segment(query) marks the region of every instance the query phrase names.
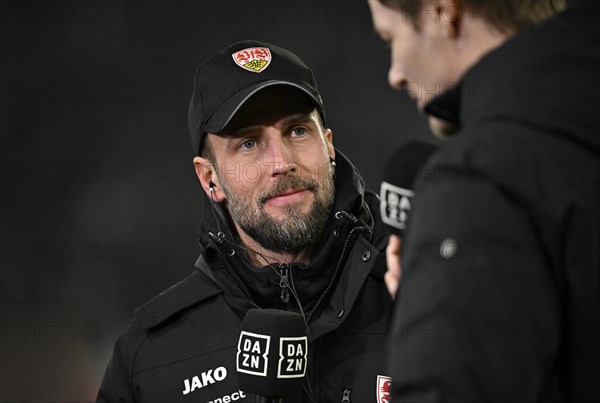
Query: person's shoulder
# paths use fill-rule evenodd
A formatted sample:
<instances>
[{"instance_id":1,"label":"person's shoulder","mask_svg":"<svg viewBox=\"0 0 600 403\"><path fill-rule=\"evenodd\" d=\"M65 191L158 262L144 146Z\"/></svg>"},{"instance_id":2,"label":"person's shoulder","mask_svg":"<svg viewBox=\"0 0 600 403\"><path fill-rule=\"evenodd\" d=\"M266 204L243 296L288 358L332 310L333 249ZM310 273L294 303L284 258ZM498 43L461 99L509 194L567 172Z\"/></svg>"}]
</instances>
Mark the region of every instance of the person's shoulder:
<instances>
[{"instance_id":1,"label":"person's shoulder","mask_svg":"<svg viewBox=\"0 0 600 403\"><path fill-rule=\"evenodd\" d=\"M526 136L515 136L511 134L518 130L514 125L512 129L507 127L494 129L498 133L492 133L488 130L483 130L476 133L461 133L454 139L445 142L427 162L416 178L415 190L416 194L422 193L428 189L446 187L457 193L463 193L468 189L473 192L474 198L479 188L492 186L504 192L522 194L518 198L531 197L530 183L536 179L538 159L533 156L541 152L539 145L535 143L533 138Z\"/></svg>"},{"instance_id":2,"label":"person's shoulder","mask_svg":"<svg viewBox=\"0 0 600 403\"><path fill-rule=\"evenodd\" d=\"M179 282L164 291L146 303L136 309L134 315L134 322L136 326L143 330L149 330L159 325L175 315L193 306L195 306L224 292L219 285L202 270L195 270L192 273Z\"/></svg>"},{"instance_id":3,"label":"person's shoulder","mask_svg":"<svg viewBox=\"0 0 600 403\"><path fill-rule=\"evenodd\" d=\"M445 141L429 160L425 166L429 168L442 165L450 165L470 171L479 170L486 174L495 174L497 170L513 168L520 163L530 163L532 158L543 153L543 149L540 145L541 140L548 136L548 133L516 120L507 120L502 122L488 121L476 127L467 128L452 139Z\"/></svg>"}]
</instances>

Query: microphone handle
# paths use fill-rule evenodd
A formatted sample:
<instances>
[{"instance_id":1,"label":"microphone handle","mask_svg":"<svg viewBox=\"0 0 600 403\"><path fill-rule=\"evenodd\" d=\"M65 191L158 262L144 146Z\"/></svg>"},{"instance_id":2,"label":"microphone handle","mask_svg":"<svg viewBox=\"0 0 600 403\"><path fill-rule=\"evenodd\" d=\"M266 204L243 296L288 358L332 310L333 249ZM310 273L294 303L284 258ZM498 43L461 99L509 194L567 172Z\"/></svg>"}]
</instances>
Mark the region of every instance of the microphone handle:
<instances>
[{"instance_id":1,"label":"microphone handle","mask_svg":"<svg viewBox=\"0 0 600 403\"><path fill-rule=\"evenodd\" d=\"M255 398L254 402L257 403L283 403L283 398L279 397L277 398L273 398L256 395L255 394Z\"/></svg>"}]
</instances>

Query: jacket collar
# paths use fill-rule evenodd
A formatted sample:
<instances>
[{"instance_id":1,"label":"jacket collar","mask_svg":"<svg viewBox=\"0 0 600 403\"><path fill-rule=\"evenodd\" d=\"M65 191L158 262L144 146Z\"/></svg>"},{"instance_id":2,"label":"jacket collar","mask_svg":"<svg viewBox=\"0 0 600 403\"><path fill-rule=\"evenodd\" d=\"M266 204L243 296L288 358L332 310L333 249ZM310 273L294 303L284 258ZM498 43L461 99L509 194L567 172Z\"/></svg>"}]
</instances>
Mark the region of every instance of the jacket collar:
<instances>
[{"instance_id":1,"label":"jacket collar","mask_svg":"<svg viewBox=\"0 0 600 403\"><path fill-rule=\"evenodd\" d=\"M424 110L427 115L436 117L460 127L461 126L460 115L460 101L462 88L462 84L460 83L457 85L453 86L437 96L425 105Z\"/></svg>"}]
</instances>

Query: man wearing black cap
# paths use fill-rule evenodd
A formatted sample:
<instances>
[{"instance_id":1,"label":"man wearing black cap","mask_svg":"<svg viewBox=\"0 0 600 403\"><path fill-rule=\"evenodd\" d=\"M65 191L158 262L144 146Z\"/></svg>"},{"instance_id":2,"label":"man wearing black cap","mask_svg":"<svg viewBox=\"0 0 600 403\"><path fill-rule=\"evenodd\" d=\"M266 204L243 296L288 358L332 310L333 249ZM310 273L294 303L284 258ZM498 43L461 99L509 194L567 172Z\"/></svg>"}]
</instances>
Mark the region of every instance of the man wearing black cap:
<instances>
[{"instance_id":1,"label":"man wearing black cap","mask_svg":"<svg viewBox=\"0 0 600 403\"><path fill-rule=\"evenodd\" d=\"M381 401L389 395L389 380L383 368L383 343L392 303L384 284L386 234L381 222L376 196L364 190L361 177L349 161L333 147L331 130L325 128L324 107L312 72L297 56L277 46L255 41L245 41L231 45L208 59L196 72L189 117L196 172L204 191L202 205L204 214L198 235L202 251L192 274L137 310L133 321L117 343L98 395L98 401L189 401L210 402L255 401L248 391L239 390L236 380L236 357L240 323L249 309L271 308L300 312L308 327L308 364L304 391L286 400L292 402L350 402Z\"/></svg>"}]
</instances>

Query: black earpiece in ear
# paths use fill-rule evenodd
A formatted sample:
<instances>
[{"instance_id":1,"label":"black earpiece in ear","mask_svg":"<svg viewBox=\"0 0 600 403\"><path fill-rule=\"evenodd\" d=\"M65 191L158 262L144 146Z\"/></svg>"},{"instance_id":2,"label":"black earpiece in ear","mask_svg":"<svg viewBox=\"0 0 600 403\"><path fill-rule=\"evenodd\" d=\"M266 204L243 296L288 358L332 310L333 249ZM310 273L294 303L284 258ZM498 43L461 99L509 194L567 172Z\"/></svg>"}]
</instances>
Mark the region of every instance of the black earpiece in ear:
<instances>
[{"instance_id":1,"label":"black earpiece in ear","mask_svg":"<svg viewBox=\"0 0 600 403\"><path fill-rule=\"evenodd\" d=\"M216 186L212 180L210 180L209 183L209 191L212 192L214 191L214 187L216 187Z\"/></svg>"}]
</instances>

